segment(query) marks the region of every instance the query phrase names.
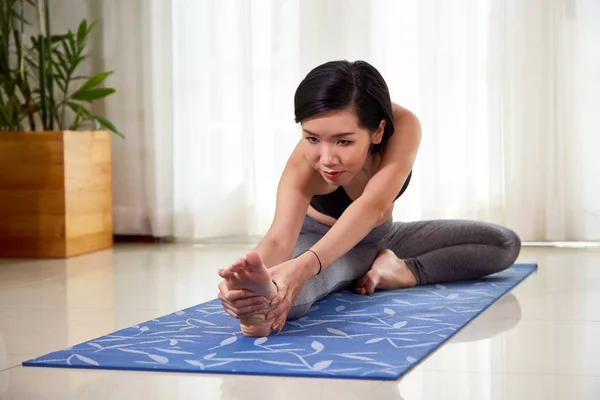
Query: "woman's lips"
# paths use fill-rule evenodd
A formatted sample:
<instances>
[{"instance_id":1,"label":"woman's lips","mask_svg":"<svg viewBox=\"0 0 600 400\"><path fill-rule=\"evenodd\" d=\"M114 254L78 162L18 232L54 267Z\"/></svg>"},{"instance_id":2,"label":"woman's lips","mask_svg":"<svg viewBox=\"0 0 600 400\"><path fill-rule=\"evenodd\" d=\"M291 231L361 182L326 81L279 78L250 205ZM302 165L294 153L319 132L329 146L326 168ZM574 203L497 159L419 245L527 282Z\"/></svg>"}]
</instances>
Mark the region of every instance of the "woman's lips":
<instances>
[{"instance_id":1,"label":"woman's lips","mask_svg":"<svg viewBox=\"0 0 600 400\"><path fill-rule=\"evenodd\" d=\"M332 180L338 177L343 173L338 171L331 172L327 172L323 171L324 174L327 178Z\"/></svg>"}]
</instances>

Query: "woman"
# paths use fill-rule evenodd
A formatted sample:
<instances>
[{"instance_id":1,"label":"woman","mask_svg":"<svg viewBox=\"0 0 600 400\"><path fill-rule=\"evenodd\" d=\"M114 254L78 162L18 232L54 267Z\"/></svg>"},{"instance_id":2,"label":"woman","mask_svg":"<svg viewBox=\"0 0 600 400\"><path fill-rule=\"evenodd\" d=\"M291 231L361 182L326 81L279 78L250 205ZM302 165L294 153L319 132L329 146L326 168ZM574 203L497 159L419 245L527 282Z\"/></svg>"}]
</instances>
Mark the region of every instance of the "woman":
<instances>
[{"instance_id":1,"label":"woman","mask_svg":"<svg viewBox=\"0 0 600 400\"><path fill-rule=\"evenodd\" d=\"M219 286L219 297L226 312L240 321L242 332L248 336L267 336L272 330L280 331L287 320L296 319L307 313L314 302L335 291L350 289L361 295L369 295L375 290L388 290L444 282L479 278L505 269L514 263L521 249L520 239L513 231L493 224L470 221L445 220L404 223L391 221L394 203L408 187L421 137L420 122L411 112L391 102L386 83L377 70L366 62L335 61L326 63L312 70L300 84L295 95L295 118L302 128L302 137L289 158L279 182L275 214L271 227L256 248L219 273L223 280Z\"/></svg>"}]
</instances>

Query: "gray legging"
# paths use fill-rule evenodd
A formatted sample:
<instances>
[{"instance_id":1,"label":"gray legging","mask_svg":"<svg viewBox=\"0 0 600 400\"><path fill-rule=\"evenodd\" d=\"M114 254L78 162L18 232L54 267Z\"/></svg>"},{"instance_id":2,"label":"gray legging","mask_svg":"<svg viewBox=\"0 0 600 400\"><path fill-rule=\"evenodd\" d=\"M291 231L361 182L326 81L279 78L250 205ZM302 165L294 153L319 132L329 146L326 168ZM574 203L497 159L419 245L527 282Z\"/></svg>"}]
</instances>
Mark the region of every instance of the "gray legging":
<instances>
[{"instance_id":1,"label":"gray legging","mask_svg":"<svg viewBox=\"0 0 600 400\"><path fill-rule=\"evenodd\" d=\"M406 262L416 279L418 285L424 285L452 281L475 279L504 270L514 263L521 249L521 240L514 231L501 226L482 222L458 220L439 220L412 222L393 222L391 218L382 225L374 229L352 249L333 263L320 274L311 278L296 299L288 316L288 320L293 320L305 315L316 301L334 292L352 288L354 282L368 272L377 254L383 249L389 249ZM330 228L306 216L294 252L294 257L306 251L327 233Z\"/></svg>"}]
</instances>

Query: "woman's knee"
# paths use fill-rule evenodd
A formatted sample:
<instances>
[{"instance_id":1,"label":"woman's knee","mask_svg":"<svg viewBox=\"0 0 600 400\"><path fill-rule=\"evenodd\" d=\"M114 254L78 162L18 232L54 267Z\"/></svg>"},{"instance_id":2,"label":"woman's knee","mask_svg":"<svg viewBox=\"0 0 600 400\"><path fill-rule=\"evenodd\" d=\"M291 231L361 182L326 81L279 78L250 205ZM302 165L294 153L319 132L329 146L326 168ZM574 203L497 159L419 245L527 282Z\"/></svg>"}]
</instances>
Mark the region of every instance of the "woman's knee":
<instances>
[{"instance_id":1,"label":"woman's knee","mask_svg":"<svg viewBox=\"0 0 600 400\"><path fill-rule=\"evenodd\" d=\"M298 319L306 315L312 307L313 303L306 303L304 304L295 304L291 307L290 311L287 316L287 321L293 321Z\"/></svg>"},{"instance_id":2,"label":"woman's knee","mask_svg":"<svg viewBox=\"0 0 600 400\"><path fill-rule=\"evenodd\" d=\"M518 257L520 253L522 245L522 241L518 234L514 231L506 227L502 227L502 236L501 245L505 256L503 260L502 267L507 268L514 264Z\"/></svg>"}]
</instances>

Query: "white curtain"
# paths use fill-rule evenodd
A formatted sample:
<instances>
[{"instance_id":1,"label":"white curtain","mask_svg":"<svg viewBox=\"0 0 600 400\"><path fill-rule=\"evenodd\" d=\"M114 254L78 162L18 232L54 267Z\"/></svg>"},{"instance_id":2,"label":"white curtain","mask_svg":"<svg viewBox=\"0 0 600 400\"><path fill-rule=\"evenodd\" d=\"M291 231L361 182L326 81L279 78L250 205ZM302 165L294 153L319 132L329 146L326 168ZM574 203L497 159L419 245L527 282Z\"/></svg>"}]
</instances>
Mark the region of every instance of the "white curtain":
<instances>
[{"instance_id":1,"label":"white curtain","mask_svg":"<svg viewBox=\"0 0 600 400\"><path fill-rule=\"evenodd\" d=\"M377 67L387 80L394 101L416 112L423 124L423 140L409 191L396 203L395 218L401 220L440 218L466 218L493 221L514 228L524 240L600 240L600 190L597 185L600 163L595 154L600 148L600 122L596 115L600 98L599 2L594 0L206 0L106 0L98 12L102 20L104 68L116 71L110 82L119 92L103 105L107 115L126 133L126 140L113 139L113 161L115 233L148 234L191 240L264 234L272 220L277 181L289 154L301 134L293 121L293 94L299 82L312 67L332 59L367 60Z\"/></svg>"}]
</instances>

